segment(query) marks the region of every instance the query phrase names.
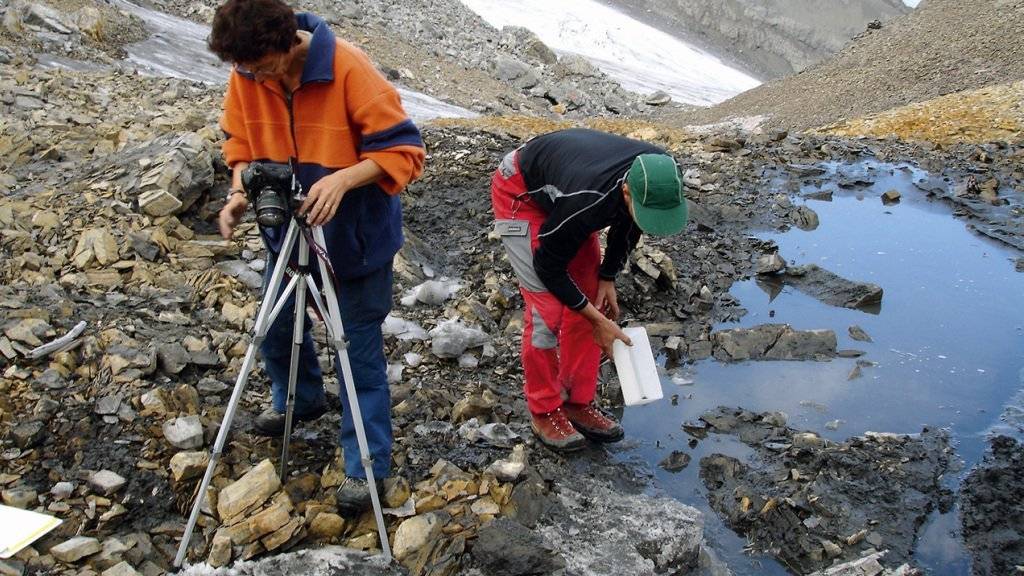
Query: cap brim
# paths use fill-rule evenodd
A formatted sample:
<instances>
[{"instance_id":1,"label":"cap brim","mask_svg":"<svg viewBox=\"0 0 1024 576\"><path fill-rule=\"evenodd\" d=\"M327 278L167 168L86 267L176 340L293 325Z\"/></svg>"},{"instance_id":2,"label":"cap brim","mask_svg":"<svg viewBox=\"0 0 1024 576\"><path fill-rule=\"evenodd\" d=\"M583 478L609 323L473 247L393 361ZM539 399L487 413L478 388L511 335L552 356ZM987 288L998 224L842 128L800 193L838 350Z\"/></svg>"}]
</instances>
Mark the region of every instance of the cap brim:
<instances>
[{"instance_id":1,"label":"cap brim","mask_svg":"<svg viewBox=\"0 0 1024 576\"><path fill-rule=\"evenodd\" d=\"M634 213L634 219L643 232L657 236L667 236L679 233L684 229L687 223L687 206L685 200L677 207L666 209L653 209L642 206L634 196L632 202Z\"/></svg>"}]
</instances>

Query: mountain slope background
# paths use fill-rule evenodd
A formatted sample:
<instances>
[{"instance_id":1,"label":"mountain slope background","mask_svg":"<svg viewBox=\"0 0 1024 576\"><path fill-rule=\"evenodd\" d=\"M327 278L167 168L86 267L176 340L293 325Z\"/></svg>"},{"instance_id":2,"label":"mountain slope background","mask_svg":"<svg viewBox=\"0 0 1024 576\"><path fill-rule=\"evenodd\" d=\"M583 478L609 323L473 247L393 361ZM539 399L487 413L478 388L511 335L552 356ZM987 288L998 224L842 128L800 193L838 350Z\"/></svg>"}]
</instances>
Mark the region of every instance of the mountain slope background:
<instances>
[{"instance_id":1,"label":"mountain slope background","mask_svg":"<svg viewBox=\"0 0 1024 576\"><path fill-rule=\"evenodd\" d=\"M835 56L795 75L771 81L712 108L668 115L683 124L708 124L744 117L765 116L764 127L795 129L815 128L962 91L1024 79L1024 0L983 0L972 2L957 0L928 0L912 13L892 21L880 29L866 31Z\"/></svg>"},{"instance_id":2,"label":"mountain slope background","mask_svg":"<svg viewBox=\"0 0 1024 576\"><path fill-rule=\"evenodd\" d=\"M723 0L712 2L697 0L616 0L612 4L633 16L672 33L686 37L762 79L784 76L801 70L838 51L875 19L884 22L911 11L901 0L830 0L826 3L815 0Z\"/></svg>"}]
</instances>

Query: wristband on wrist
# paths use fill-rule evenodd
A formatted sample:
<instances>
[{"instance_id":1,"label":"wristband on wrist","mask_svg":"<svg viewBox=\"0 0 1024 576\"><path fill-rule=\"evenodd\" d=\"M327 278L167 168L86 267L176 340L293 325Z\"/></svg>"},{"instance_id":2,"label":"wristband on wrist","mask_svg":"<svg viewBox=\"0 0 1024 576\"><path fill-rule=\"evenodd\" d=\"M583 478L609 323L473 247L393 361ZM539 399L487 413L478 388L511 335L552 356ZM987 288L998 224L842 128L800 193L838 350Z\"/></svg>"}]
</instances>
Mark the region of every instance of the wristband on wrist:
<instances>
[{"instance_id":1,"label":"wristband on wrist","mask_svg":"<svg viewBox=\"0 0 1024 576\"><path fill-rule=\"evenodd\" d=\"M228 191L225 198L226 201L230 201L233 195L239 193L244 194L244 190L240 188L232 188L228 190Z\"/></svg>"}]
</instances>

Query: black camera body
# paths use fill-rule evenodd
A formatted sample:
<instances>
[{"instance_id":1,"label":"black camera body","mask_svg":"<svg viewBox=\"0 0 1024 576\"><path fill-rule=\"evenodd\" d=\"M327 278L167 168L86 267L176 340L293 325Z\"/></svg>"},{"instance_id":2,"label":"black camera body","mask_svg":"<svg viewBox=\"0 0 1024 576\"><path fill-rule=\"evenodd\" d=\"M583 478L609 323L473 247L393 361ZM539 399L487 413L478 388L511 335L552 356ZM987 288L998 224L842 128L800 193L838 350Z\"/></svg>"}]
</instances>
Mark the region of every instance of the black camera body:
<instances>
[{"instance_id":1,"label":"black camera body","mask_svg":"<svg viewBox=\"0 0 1024 576\"><path fill-rule=\"evenodd\" d=\"M259 161L250 163L242 173L242 183L245 191L255 209L257 224L266 227L277 227L283 225L296 213L304 198L302 187L289 164Z\"/></svg>"}]
</instances>

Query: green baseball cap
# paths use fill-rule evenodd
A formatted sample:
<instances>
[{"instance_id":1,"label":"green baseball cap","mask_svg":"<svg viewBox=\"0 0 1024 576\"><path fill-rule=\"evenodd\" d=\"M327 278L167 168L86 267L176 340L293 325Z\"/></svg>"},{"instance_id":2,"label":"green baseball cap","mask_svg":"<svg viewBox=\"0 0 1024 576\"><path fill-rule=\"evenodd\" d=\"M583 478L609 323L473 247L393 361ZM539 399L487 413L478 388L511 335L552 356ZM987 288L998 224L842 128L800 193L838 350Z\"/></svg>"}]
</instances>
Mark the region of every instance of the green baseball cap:
<instances>
[{"instance_id":1,"label":"green baseball cap","mask_svg":"<svg viewBox=\"0 0 1024 576\"><path fill-rule=\"evenodd\" d=\"M637 156L627 174L627 181L632 200L634 217L639 227L645 232L653 235L664 236L676 234L685 228L688 217L687 206L677 165L672 157L664 154L644 154Z\"/></svg>"}]
</instances>

